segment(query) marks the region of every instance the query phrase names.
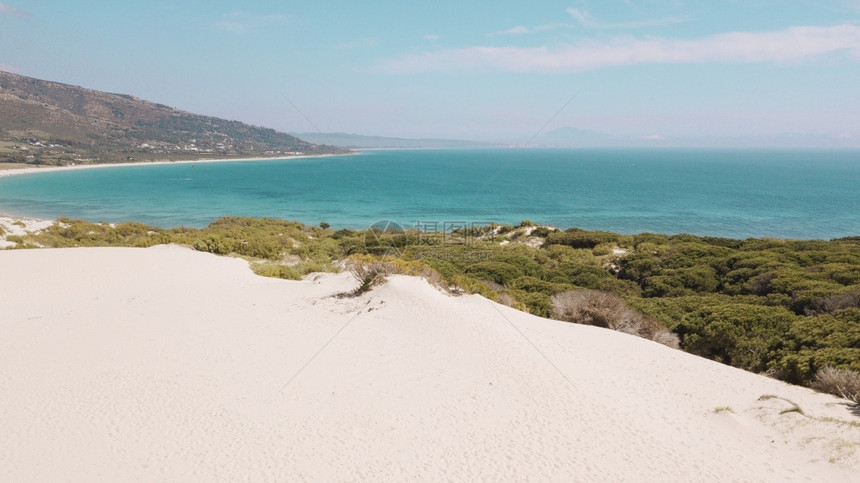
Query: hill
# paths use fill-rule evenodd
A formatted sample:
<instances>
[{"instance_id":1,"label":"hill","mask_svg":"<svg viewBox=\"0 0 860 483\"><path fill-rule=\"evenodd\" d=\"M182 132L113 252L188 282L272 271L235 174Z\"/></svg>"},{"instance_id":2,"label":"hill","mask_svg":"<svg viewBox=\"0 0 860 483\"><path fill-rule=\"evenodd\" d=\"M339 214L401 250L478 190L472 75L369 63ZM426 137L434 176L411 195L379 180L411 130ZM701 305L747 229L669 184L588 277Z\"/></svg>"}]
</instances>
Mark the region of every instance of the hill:
<instances>
[{"instance_id":1,"label":"hill","mask_svg":"<svg viewBox=\"0 0 860 483\"><path fill-rule=\"evenodd\" d=\"M187 112L127 95L107 93L70 85L31 78L0 71L0 162L65 165L74 163L119 162L164 159L226 158L235 157L335 153L344 151L337 148L316 145L274 130Z\"/></svg>"}]
</instances>

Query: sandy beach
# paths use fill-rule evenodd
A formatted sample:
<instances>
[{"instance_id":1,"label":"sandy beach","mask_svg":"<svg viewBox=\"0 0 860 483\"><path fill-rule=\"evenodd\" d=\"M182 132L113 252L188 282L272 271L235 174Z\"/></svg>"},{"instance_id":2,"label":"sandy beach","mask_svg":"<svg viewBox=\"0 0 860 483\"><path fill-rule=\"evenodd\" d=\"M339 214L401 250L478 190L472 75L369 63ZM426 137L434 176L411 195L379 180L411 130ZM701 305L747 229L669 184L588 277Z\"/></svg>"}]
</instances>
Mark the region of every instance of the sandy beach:
<instances>
[{"instance_id":1,"label":"sandy beach","mask_svg":"<svg viewBox=\"0 0 860 483\"><path fill-rule=\"evenodd\" d=\"M621 333L538 318L472 295L453 297L416 278L399 276L359 298L337 298L356 284L347 273L318 275L296 282L254 276L244 261L166 245L148 249L94 248L0 251L0 407L0 471L8 481L140 481L331 480L678 481L855 481L860 468L860 416L842 400L736 369Z\"/></svg>"},{"instance_id":2,"label":"sandy beach","mask_svg":"<svg viewBox=\"0 0 860 483\"><path fill-rule=\"evenodd\" d=\"M169 164L188 164L211 163L236 162L264 161L285 160L331 157L336 156L346 156L351 154L340 154L301 155L291 156L265 157L234 158L226 159L207 159L172 161L168 160L119 163L83 164L85 165L12 168L8 165L0 166L0 177L61 171L88 169L116 168L120 167L160 165Z\"/></svg>"}]
</instances>

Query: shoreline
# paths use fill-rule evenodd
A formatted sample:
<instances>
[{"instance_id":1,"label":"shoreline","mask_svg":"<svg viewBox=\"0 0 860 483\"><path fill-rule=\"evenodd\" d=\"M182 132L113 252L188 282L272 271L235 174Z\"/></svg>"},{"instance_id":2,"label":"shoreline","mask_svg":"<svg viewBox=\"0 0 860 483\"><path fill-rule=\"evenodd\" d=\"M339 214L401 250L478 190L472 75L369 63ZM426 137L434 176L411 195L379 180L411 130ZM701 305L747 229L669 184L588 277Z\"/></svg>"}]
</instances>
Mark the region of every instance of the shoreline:
<instances>
[{"instance_id":1,"label":"shoreline","mask_svg":"<svg viewBox=\"0 0 860 483\"><path fill-rule=\"evenodd\" d=\"M117 167L147 166L181 164L239 162L270 161L287 161L297 159L322 158L344 156L352 156L360 154L357 150L350 153L340 154L301 155L282 157L252 157L217 159L177 160L178 161L164 160L146 161L122 163L102 163L67 166L34 167L18 168L0 167L0 178L4 177L53 172L69 171L89 169L99 169Z\"/></svg>"}]
</instances>

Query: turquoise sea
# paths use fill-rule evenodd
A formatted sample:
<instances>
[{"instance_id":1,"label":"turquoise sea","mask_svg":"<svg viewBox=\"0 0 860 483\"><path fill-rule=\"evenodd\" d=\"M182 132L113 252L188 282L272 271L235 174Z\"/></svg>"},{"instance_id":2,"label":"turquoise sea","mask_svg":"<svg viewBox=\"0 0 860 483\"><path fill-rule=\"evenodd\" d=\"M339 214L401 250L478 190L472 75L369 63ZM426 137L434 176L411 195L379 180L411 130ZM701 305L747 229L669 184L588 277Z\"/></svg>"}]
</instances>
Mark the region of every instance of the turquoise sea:
<instances>
[{"instance_id":1,"label":"turquoise sea","mask_svg":"<svg viewBox=\"0 0 860 483\"><path fill-rule=\"evenodd\" d=\"M495 150L414 150L366 151L356 155L327 158L113 167L0 178L0 212L44 218L70 217L109 222L138 221L162 227L202 227L220 216L233 215L282 218L314 225L324 221L336 228L364 228L380 220L392 220L405 227L420 225L429 229L490 222L517 223L524 219L566 228L599 229L623 233L655 232L737 237L831 238L860 235L860 151L665 150L591 150L499 149Z\"/></svg>"}]
</instances>

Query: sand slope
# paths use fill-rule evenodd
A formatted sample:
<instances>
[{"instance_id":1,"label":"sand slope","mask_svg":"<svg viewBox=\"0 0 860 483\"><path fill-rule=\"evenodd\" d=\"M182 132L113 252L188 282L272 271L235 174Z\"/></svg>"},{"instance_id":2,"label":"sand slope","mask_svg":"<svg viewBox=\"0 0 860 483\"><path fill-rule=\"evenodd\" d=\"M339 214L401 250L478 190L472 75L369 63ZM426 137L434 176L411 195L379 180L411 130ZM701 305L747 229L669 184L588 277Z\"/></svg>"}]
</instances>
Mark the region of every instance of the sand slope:
<instances>
[{"instance_id":1,"label":"sand slope","mask_svg":"<svg viewBox=\"0 0 860 483\"><path fill-rule=\"evenodd\" d=\"M173 247L148 249L101 248L92 249L0 251L0 472L5 480L117 481L122 480L460 480L795 481L850 481L860 470L860 418L838 399L737 370L623 334L537 318L474 296L450 297L418 279L399 276L362 298L340 299L331 296L354 286L348 275L321 275L299 283L253 276L245 262ZM794 401L804 412L779 413L791 407Z\"/></svg>"}]
</instances>

